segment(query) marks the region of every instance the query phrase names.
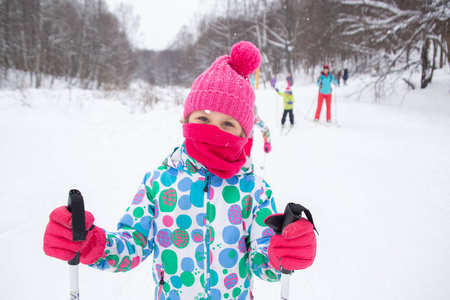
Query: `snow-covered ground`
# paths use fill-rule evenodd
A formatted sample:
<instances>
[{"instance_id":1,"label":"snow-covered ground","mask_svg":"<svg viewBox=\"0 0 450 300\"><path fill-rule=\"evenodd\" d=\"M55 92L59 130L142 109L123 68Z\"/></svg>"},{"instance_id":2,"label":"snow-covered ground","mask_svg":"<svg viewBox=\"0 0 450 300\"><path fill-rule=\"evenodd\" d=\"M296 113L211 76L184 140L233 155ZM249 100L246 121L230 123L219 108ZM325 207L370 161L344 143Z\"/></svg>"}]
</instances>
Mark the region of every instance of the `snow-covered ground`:
<instances>
[{"instance_id":1,"label":"snow-covered ground","mask_svg":"<svg viewBox=\"0 0 450 300\"><path fill-rule=\"evenodd\" d=\"M264 171L259 167L263 161L262 139L257 132L253 152L256 169L273 187L279 212L289 202L298 202L312 210L319 233L317 258L312 268L294 273L291 280L291 299L450 299L450 217L450 71L437 71L429 89L410 91L399 108L404 92L404 85L385 102L391 104L374 104L366 93L360 102L350 96L361 88L359 81L350 80L348 86L336 89L334 96L338 101L338 119L340 126L325 127L303 119L316 95L317 86L297 81L294 87L296 127L286 136L279 136L282 99L269 89L256 91L259 112L272 131L272 151L266 158ZM157 166L172 149L182 143L180 120L182 107L164 101L146 113L123 104L128 99L105 99L97 93L74 89L34 90L0 90L0 202L3 207L0 213L1 299L68 299L68 264L46 256L42 249L42 239L50 210L67 203L68 190L78 188L85 198L86 208L94 214L97 225L112 230L133 197L145 172ZM120 275L97 271L84 266L80 267L80 295L82 299L152 299L154 286L150 260L135 270ZM279 299L279 284L255 280L255 299Z\"/></svg>"}]
</instances>

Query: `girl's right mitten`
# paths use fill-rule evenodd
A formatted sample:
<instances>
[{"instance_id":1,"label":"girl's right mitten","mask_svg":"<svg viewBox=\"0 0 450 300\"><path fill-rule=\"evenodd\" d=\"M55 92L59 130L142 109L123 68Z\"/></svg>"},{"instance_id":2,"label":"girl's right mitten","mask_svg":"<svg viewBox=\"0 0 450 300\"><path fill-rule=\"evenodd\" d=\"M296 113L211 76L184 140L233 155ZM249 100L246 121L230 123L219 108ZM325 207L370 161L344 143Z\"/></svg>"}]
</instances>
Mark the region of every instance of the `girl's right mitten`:
<instances>
[{"instance_id":1,"label":"girl's right mitten","mask_svg":"<svg viewBox=\"0 0 450 300\"><path fill-rule=\"evenodd\" d=\"M74 258L77 252L80 252L80 261L84 264L91 264L96 262L103 254L106 244L106 237L103 229L93 225L95 219L91 213L87 211L85 213L85 221L87 233L85 241L73 241L72 238L73 234L72 227L72 215L64 205L52 211L51 215L44 234L44 243L43 248L45 253L49 256L68 261Z\"/></svg>"}]
</instances>

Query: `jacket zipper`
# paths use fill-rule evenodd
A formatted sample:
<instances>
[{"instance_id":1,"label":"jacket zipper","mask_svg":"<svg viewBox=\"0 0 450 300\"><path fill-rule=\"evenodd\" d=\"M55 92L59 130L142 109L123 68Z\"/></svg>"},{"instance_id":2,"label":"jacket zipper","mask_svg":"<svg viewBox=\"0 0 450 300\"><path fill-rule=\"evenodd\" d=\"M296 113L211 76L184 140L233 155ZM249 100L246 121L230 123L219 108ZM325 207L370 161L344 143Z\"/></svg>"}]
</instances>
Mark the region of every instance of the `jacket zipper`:
<instances>
[{"instance_id":1,"label":"jacket zipper","mask_svg":"<svg viewBox=\"0 0 450 300\"><path fill-rule=\"evenodd\" d=\"M205 184L206 182L204 189L203 188L204 192L208 193L209 192L209 188L211 183L211 176L209 172L207 171L206 170Z\"/></svg>"},{"instance_id":2,"label":"jacket zipper","mask_svg":"<svg viewBox=\"0 0 450 300\"><path fill-rule=\"evenodd\" d=\"M209 223L208 218L209 220L208 213L208 204L210 200L208 197L210 195L211 175L207 170L206 172L205 183L206 183L204 188L205 196L206 216L206 220L205 243L206 252L205 267L205 299L210 299L210 288L209 283L210 279L209 264L209 241L208 243L209 237Z\"/></svg>"},{"instance_id":3,"label":"jacket zipper","mask_svg":"<svg viewBox=\"0 0 450 300\"><path fill-rule=\"evenodd\" d=\"M160 277L159 288L157 298L158 300L161 299L161 294L163 290L164 280L164 270L161 270L160 273Z\"/></svg>"}]
</instances>

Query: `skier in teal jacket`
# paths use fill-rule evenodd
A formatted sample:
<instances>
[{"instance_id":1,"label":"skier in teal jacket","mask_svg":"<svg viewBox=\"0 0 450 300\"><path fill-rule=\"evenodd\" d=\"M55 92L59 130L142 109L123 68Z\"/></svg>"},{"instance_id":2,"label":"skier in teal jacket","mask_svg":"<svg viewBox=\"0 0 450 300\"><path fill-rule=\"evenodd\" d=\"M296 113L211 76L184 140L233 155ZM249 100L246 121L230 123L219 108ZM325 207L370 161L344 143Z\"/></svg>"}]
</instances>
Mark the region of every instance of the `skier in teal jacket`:
<instances>
[{"instance_id":1,"label":"skier in teal jacket","mask_svg":"<svg viewBox=\"0 0 450 300\"><path fill-rule=\"evenodd\" d=\"M318 122L320 118L321 111L324 98L326 100L327 112L326 118L327 122L331 122L331 96L332 90L331 83L337 86L338 84L337 80L334 77L329 71L329 65L324 65L323 71L317 80L317 84L319 87L318 103L314 121Z\"/></svg>"}]
</instances>

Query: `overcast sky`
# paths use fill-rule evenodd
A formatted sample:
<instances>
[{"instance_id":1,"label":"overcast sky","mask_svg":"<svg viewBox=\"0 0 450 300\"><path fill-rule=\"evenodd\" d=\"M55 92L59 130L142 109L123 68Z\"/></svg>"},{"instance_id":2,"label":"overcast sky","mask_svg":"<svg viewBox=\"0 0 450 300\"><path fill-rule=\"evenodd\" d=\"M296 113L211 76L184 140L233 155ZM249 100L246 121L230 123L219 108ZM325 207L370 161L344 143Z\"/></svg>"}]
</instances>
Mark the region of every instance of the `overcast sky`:
<instances>
[{"instance_id":1,"label":"overcast sky","mask_svg":"<svg viewBox=\"0 0 450 300\"><path fill-rule=\"evenodd\" d=\"M118 3L122 3L132 5L133 9L134 15L139 15L140 19L140 33L135 36L140 36L137 47L157 50L165 49L174 38L183 25L190 25L213 5L215 1L211 0L170 0L166 1L156 0L106 0L109 6L111 11L115 12L115 7Z\"/></svg>"}]
</instances>

